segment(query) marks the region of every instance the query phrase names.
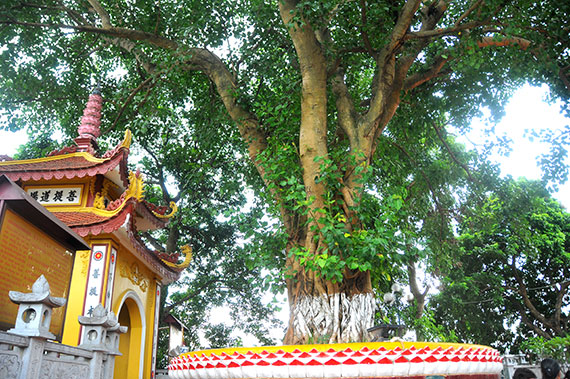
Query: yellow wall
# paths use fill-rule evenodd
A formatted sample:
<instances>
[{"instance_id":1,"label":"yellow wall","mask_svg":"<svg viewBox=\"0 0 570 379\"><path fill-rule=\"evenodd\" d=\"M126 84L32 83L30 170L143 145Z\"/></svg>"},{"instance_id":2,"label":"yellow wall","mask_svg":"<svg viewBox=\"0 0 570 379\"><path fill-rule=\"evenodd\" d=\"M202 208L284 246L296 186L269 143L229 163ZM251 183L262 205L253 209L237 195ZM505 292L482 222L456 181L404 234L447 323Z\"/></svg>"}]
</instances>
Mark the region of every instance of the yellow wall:
<instances>
[{"instance_id":1,"label":"yellow wall","mask_svg":"<svg viewBox=\"0 0 570 379\"><path fill-rule=\"evenodd\" d=\"M118 315L126 306L129 312L132 331L129 344L129 354L133 353L134 347L140 347L144 341L144 351L143 355L132 356L128 358L128 363L122 362L127 358L119 357L115 360L122 366L128 365L128 375L124 378L138 378L137 373L141 357L143 361L142 368L143 378L150 377L152 354L152 343L154 323L156 282L155 275L140 262L132 253L121 246L118 253L113 299L113 311ZM136 316L141 312L144 316L144 320L138 321ZM122 348L127 349L126 344ZM139 350L136 354L141 354Z\"/></svg>"},{"instance_id":2,"label":"yellow wall","mask_svg":"<svg viewBox=\"0 0 570 379\"><path fill-rule=\"evenodd\" d=\"M51 295L61 297L67 297L70 284L75 253L67 248L28 220L8 208L5 213L2 221L0 216L0 281L0 330L6 330L14 326L18 311L18 305L10 301L7 291L31 292L31 287L40 275L44 275L50 285ZM54 308L50 326L50 331L55 334L58 341L62 336L65 308Z\"/></svg>"},{"instance_id":3,"label":"yellow wall","mask_svg":"<svg viewBox=\"0 0 570 379\"><path fill-rule=\"evenodd\" d=\"M82 313L85 294L85 289L87 282L88 269L90 256L91 251L78 251L75 256L75 260L72 275L71 283L67 305L65 327L63 333L62 343L65 344L75 346L79 344L80 330L80 325L78 321L78 318Z\"/></svg>"}]
</instances>

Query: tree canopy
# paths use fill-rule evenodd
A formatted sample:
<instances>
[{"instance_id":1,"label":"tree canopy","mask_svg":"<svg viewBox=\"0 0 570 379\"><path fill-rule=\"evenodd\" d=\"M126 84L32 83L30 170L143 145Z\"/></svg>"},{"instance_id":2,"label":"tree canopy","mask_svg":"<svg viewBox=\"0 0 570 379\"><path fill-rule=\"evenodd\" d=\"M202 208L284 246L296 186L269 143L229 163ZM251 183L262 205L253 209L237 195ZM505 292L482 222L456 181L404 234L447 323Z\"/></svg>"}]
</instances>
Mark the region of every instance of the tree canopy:
<instances>
[{"instance_id":1,"label":"tree canopy","mask_svg":"<svg viewBox=\"0 0 570 379\"><path fill-rule=\"evenodd\" d=\"M482 202L478 202L469 207L459 228L459 250L452 269L443 281L442 290L433 301L432 306L436 313L435 319L449 330L454 330L459 340L476 341L486 344L505 345L514 348L531 337L540 337L547 340L557 337L565 337L569 334L570 318L568 311L570 280L570 214L548 194L541 183L508 179L501 183L499 187Z\"/></svg>"},{"instance_id":2,"label":"tree canopy","mask_svg":"<svg viewBox=\"0 0 570 379\"><path fill-rule=\"evenodd\" d=\"M86 95L94 84L101 86L105 100L104 134L110 138L129 127L148 155L145 164L160 196L180 201L189 210L174 224L169 237L148 236L150 241L166 243L171 248L186 238L202 247L215 266L234 255L222 253L235 241L225 233L219 217L222 208L245 237L245 247L236 251L235 260L286 287L291 311L285 342L294 344L313 341L344 342L364 339L375 317L375 293L388 286L395 276L407 271L412 278L417 262L427 260L434 273L452 260L444 247L454 238L454 224L469 193L484 191L485 179L494 169L458 145L448 127L465 134L473 117L488 107L494 121L502 115L502 108L512 91L523 82L550 84L553 96L569 101L568 17L570 6L566 2L409 0L355 1L280 0L127 2L119 0L47 0L40 3L6 0L0 6L0 99L3 129L27 128L41 135L55 128L72 135ZM236 212L244 204L243 190L249 187L257 202L249 215ZM216 247L207 244L204 228L220 235ZM424 302L425 292L412 285L417 304ZM171 193L166 182L175 181L178 193ZM555 166L551 169L552 178L563 178Z\"/></svg>"}]
</instances>

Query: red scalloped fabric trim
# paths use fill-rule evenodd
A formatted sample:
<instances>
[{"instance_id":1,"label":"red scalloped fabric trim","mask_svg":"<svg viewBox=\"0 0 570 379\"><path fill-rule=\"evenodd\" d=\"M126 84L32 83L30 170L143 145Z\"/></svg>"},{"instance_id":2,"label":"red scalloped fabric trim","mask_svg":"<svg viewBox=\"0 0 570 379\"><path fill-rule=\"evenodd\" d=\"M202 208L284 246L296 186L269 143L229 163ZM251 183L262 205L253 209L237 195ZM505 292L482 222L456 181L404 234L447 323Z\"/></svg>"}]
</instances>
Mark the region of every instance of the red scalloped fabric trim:
<instances>
[{"instance_id":1,"label":"red scalloped fabric trim","mask_svg":"<svg viewBox=\"0 0 570 379\"><path fill-rule=\"evenodd\" d=\"M120 165L121 178L125 186L128 186L128 175L127 164L128 148L118 150L116 155L101 163L90 162L82 157L75 156L61 159L23 164L15 163L11 165L6 165L0 166L0 174L4 174L13 181L46 180L56 179L59 180L64 178L69 179L88 177L94 176L98 174L105 174Z\"/></svg>"},{"instance_id":2,"label":"red scalloped fabric trim","mask_svg":"<svg viewBox=\"0 0 570 379\"><path fill-rule=\"evenodd\" d=\"M413 346L409 348L381 349L377 347L378 343L371 343L371 348L366 346L355 351L350 348L329 349L325 352L314 349L308 352L302 352L297 349L292 352L279 351L275 352L263 351L259 353L249 352L245 354L227 349L219 355L214 353L206 354L198 352L183 354L173 359L168 366L169 376L176 378L209 379L226 378L372 378L386 377L419 378L432 375L438 375L456 378L485 379L497 379L503 367L502 358L497 350L485 347L475 349L469 345L462 347L436 348L422 347L418 349Z\"/></svg>"}]
</instances>

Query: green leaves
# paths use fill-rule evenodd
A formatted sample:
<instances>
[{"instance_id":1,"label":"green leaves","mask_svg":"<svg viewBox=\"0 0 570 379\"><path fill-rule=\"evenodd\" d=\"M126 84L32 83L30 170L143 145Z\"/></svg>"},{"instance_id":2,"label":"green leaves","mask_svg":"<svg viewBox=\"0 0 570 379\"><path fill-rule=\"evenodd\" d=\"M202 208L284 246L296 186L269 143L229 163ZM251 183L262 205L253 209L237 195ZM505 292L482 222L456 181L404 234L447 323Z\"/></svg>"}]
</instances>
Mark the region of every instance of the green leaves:
<instances>
[{"instance_id":1,"label":"green leaves","mask_svg":"<svg viewBox=\"0 0 570 379\"><path fill-rule=\"evenodd\" d=\"M456 265L446 276L444 290L436 299L436 319L449 325L460 337L490 343L496 340L516 347L528 337L547 334L550 338L564 335L568 332L563 325L569 317L568 311L563 309L557 299L562 297L565 289L561 287L570 273L570 261L568 257L570 229L570 216L559 203L552 199L540 183L523 180L506 179L482 202L475 201L465 213L467 216L459 226L461 251L456 257ZM443 320L460 316L470 321L468 326L458 326ZM485 323L485 328L477 327L477 323ZM556 321L558 311L562 321ZM521 313L526 321L520 323Z\"/></svg>"}]
</instances>

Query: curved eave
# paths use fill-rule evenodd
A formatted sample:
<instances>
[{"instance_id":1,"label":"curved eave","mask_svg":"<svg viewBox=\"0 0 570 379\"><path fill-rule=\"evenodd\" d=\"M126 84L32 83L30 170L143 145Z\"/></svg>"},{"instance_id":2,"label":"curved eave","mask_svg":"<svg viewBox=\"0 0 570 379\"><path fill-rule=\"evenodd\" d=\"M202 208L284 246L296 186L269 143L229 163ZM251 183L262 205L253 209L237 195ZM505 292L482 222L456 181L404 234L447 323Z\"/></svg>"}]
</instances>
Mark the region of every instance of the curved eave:
<instances>
[{"instance_id":1,"label":"curved eave","mask_svg":"<svg viewBox=\"0 0 570 379\"><path fill-rule=\"evenodd\" d=\"M102 233L112 233L120 228L127 220L128 216L133 213L134 205L134 201L128 201L128 203L118 212L109 217L98 214L94 212L80 212L66 211L60 212L54 211L53 214L69 226L74 231L78 234L83 237L90 235L96 236Z\"/></svg>"},{"instance_id":2,"label":"curved eave","mask_svg":"<svg viewBox=\"0 0 570 379\"><path fill-rule=\"evenodd\" d=\"M75 231L82 236L90 235L97 235L103 233L112 233L122 226L127 219L128 214L132 216L137 230L145 231L163 228L168 224L169 218L157 213L150 207L152 205L134 195L128 195L126 199L114 210L109 210L90 207L82 208L60 208L54 207L50 208L51 212Z\"/></svg>"},{"instance_id":3,"label":"curved eave","mask_svg":"<svg viewBox=\"0 0 570 379\"><path fill-rule=\"evenodd\" d=\"M70 227L75 232L83 237L88 235L95 236L105 233L110 234L117 232L121 228L126 232L136 255L142 260L145 265L160 277L163 284L167 284L178 279L182 270L174 267L169 267L152 251L147 248L138 236L135 223L137 203L134 198L130 198L125 206L111 217L107 217L89 212L54 212L53 214Z\"/></svg>"},{"instance_id":4,"label":"curved eave","mask_svg":"<svg viewBox=\"0 0 570 379\"><path fill-rule=\"evenodd\" d=\"M167 226L169 222L169 218L161 218L156 216L148 202L145 200L136 203L136 211L139 216L136 220L136 224L137 230L143 231L152 230L163 228Z\"/></svg>"},{"instance_id":5,"label":"curved eave","mask_svg":"<svg viewBox=\"0 0 570 379\"><path fill-rule=\"evenodd\" d=\"M148 266L162 278L162 284L166 285L177 280L180 276L181 272L184 268L176 268L167 266L164 262L157 257L155 253L146 247L138 235L135 224L134 222L130 221L127 227L127 233L132 245L138 254L140 258L142 258Z\"/></svg>"},{"instance_id":6,"label":"curved eave","mask_svg":"<svg viewBox=\"0 0 570 379\"><path fill-rule=\"evenodd\" d=\"M109 156L105 158L97 158L86 152L80 152L43 158L25 160L0 162L0 173L5 175L13 181L46 180L57 179L55 180L91 177L99 174L104 175L116 168L118 166L121 179L124 185L128 187L128 174L127 161L129 149L125 147L120 147Z\"/></svg>"}]
</instances>

